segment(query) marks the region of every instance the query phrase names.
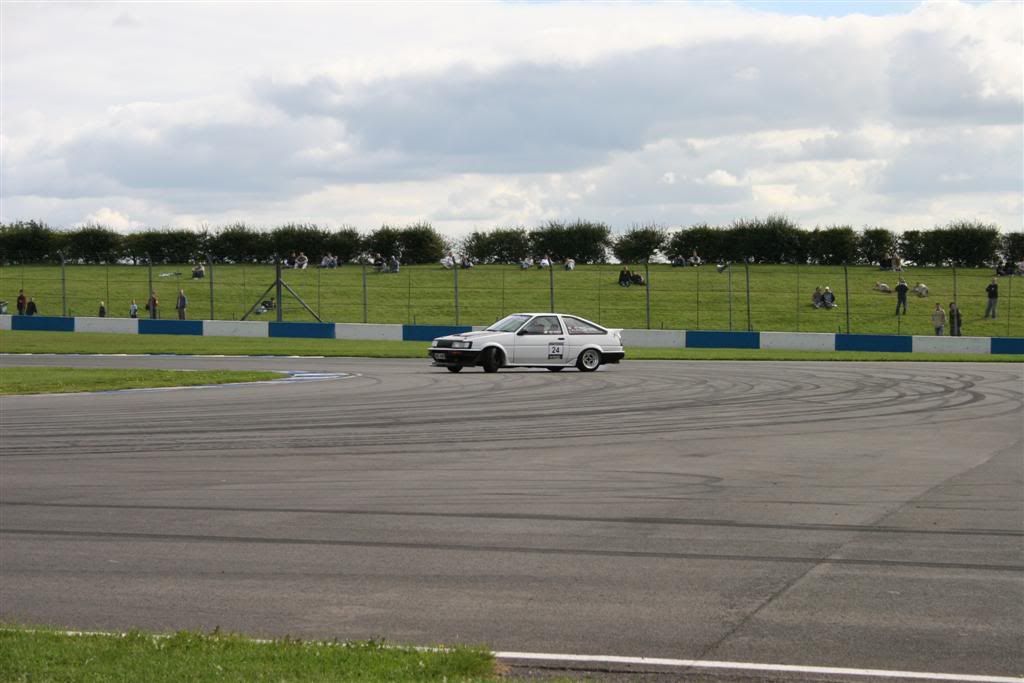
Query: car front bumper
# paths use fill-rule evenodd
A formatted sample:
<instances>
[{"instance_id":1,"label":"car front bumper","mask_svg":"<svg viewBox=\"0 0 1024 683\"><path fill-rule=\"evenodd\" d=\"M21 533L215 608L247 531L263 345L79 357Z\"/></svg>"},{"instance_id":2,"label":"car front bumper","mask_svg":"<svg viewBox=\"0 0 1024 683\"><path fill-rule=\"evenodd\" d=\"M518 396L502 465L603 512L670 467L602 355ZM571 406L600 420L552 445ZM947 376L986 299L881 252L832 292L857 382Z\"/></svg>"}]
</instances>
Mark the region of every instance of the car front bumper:
<instances>
[{"instance_id":1,"label":"car front bumper","mask_svg":"<svg viewBox=\"0 0 1024 683\"><path fill-rule=\"evenodd\" d=\"M431 347L428 352L428 357L434 361L434 365L441 366L470 366L475 365L480 354L480 351L476 349L463 349L437 348Z\"/></svg>"}]
</instances>

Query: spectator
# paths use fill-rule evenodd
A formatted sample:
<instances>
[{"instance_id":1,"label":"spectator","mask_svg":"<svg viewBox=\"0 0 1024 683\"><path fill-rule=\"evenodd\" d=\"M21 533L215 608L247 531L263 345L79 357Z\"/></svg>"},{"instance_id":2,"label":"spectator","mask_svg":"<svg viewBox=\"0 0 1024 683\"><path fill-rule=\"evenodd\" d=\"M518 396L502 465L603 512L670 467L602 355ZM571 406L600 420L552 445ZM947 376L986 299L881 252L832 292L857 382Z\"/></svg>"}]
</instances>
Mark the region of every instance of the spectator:
<instances>
[{"instance_id":1,"label":"spectator","mask_svg":"<svg viewBox=\"0 0 1024 683\"><path fill-rule=\"evenodd\" d=\"M892 270L895 272L902 272L902 259L898 254L894 254L891 261L892 265Z\"/></svg>"},{"instance_id":2,"label":"spectator","mask_svg":"<svg viewBox=\"0 0 1024 683\"><path fill-rule=\"evenodd\" d=\"M643 275L637 272L631 274L631 283L637 285L641 286L645 286L646 282Z\"/></svg>"},{"instance_id":3,"label":"spectator","mask_svg":"<svg viewBox=\"0 0 1024 683\"><path fill-rule=\"evenodd\" d=\"M876 281L875 285L873 289L880 292L887 293L891 293L891 289L888 284L881 282Z\"/></svg>"},{"instance_id":4,"label":"spectator","mask_svg":"<svg viewBox=\"0 0 1024 683\"><path fill-rule=\"evenodd\" d=\"M678 255L671 260L671 267L685 267L687 264L687 260L680 255Z\"/></svg>"},{"instance_id":5,"label":"spectator","mask_svg":"<svg viewBox=\"0 0 1024 683\"><path fill-rule=\"evenodd\" d=\"M456 263L453 253L449 252L448 254L441 259L440 263L444 269L453 269Z\"/></svg>"},{"instance_id":6,"label":"spectator","mask_svg":"<svg viewBox=\"0 0 1024 683\"><path fill-rule=\"evenodd\" d=\"M812 306L815 308L821 308L823 304L822 297L823 297L823 293L820 287L816 287L812 295Z\"/></svg>"},{"instance_id":7,"label":"spectator","mask_svg":"<svg viewBox=\"0 0 1024 683\"><path fill-rule=\"evenodd\" d=\"M948 318L951 336L962 336L962 318L961 313L955 302L951 302L949 305Z\"/></svg>"},{"instance_id":8,"label":"spectator","mask_svg":"<svg viewBox=\"0 0 1024 683\"><path fill-rule=\"evenodd\" d=\"M159 319L159 303L157 295L155 291L153 291L146 304L146 309L149 313L151 319Z\"/></svg>"},{"instance_id":9,"label":"spectator","mask_svg":"<svg viewBox=\"0 0 1024 683\"><path fill-rule=\"evenodd\" d=\"M936 336L943 336L947 317L945 312L941 307L941 303L936 303L935 309L931 315L931 321L932 321Z\"/></svg>"},{"instance_id":10,"label":"spectator","mask_svg":"<svg viewBox=\"0 0 1024 683\"><path fill-rule=\"evenodd\" d=\"M183 289L180 289L176 301L175 307L178 313L178 320L186 320L186 312L188 301Z\"/></svg>"},{"instance_id":11,"label":"spectator","mask_svg":"<svg viewBox=\"0 0 1024 683\"><path fill-rule=\"evenodd\" d=\"M694 249L692 254L689 258L689 264L694 267L702 265L702 260L700 258L696 249Z\"/></svg>"},{"instance_id":12,"label":"spectator","mask_svg":"<svg viewBox=\"0 0 1024 683\"><path fill-rule=\"evenodd\" d=\"M29 297L26 305L26 309L25 314L29 316L35 315L38 313L38 309L33 297Z\"/></svg>"},{"instance_id":13,"label":"spectator","mask_svg":"<svg viewBox=\"0 0 1024 683\"><path fill-rule=\"evenodd\" d=\"M574 259L570 257L565 260L564 267L566 271L574 271L576 264Z\"/></svg>"},{"instance_id":14,"label":"spectator","mask_svg":"<svg viewBox=\"0 0 1024 683\"><path fill-rule=\"evenodd\" d=\"M337 264L334 258L330 253L326 253L321 259L320 268L334 268Z\"/></svg>"},{"instance_id":15,"label":"spectator","mask_svg":"<svg viewBox=\"0 0 1024 683\"><path fill-rule=\"evenodd\" d=\"M467 255L463 255L460 260L460 267L464 269L468 269L473 268L475 264L472 258Z\"/></svg>"},{"instance_id":16,"label":"spectator","mask_svg":"<svg viewBox=\"0 0 1024 683\"><path fill-rule=\"evenodd\" d=\"M906 282L903 278L900 278L895 290L897 295L896 315L900 314L901 305L903 315L906 315L907 311L907 294L909 288Z\"/></svg>"},{"instance_id":17,"label":"spectator","mask_svg":"<svg viewBox=\"0 0 1024 683\"><path fill-rule=\"evenodd\" d=\"M16 308L18 315L24 315L26 312L27 299L24 293L24 289L20 289L16 302Z\"/></svg>"},{"instance_id":18,"label":"spectator","mask_svg":"<svg viewBox=\"0 0 1024 683\"><path fill-rule=\"evenodd\" d=\"M303 252L299 252L299 253L294 262L294 269L306 269L308 265L308 258Z\"/></svg>"},{"instance_id":19,"label":"spectator","mask_svg":"<svg viewBox=\"0 0 1024 683\"><path fill-rule=\"evenodd\" d=\"M991 283L986 288L986 292L988 297L986 310L985 313L985 318L991 317L993 319L997 318L996 313L998 298L998 284L996 278L992 278Z\"/></svg>"},{"instance_id":20,"label":"spectator","mask_svg":"<svg viewBox=\"0 0 1024 683\"><path fill-rule=\"evenodd\" d=\"M201 279L205 277L205 267L202 263L198 263L192 270L192 275L190 276L194 279Z\"/></svg>"},{"instance_id":21,"label":"spectator","mask_svg":"<svg viewBox=\"0 0 1024 683\"><path fill-rule=\"evenodd\" d=\"M390 272L395 273L400 273L400 263L398 258L396 255L392 255L389 260L389 268Z\"/></svg>"},{"instance_id":22,"label":"spectator","mask_svg":"<svg viewBox=\"0 0 1024 683\"><path fill-rule=\"evenodd\" d=\"M552 263L548 255L544 255L541 259L537 267L541 269L551 267Z\"/></svg>"},{"instance_id":23,"label":"spectator","mask_svg":"<svg viewBox=\"0 0 1024 683\"><path fill-rule=\"evenodd\" d=\"M296 254L293 250L289 256L285 258L284 263L285 268L293 268L296 262Z\"/></svg>"},{"instance_id":24,"label":"spectator","mask_svg":"<svg viewBox=\"0 0 1024 683\"><path fill-rule=\"evenodd\" d=\"M627 268L623 267L620 271L618 282L619 286L628 287L632 284L632 277L630 272Z\"/></svg>"},{"instance_id":25,"label":"spectator","mask_svg":"<svg viewBox=\"0 0 1024 683\"><path fill-rule=\"evenodd\" d=\"M107 315L107 310L104 301L100 301L98 313L98 317L105 318Z\"/></svg>"},{"instance_id":26,"label":"spectator","mask_svg":"<svg viewBox=\"0 0 1024 683\"><path fill-rule=\"evenodd\" d=\"M520 261L520 265L521 269L528 269L532 267L534 263L532 257L527 257Z\"/></svg>"},{"instance_id":27,"label":"spectator","mask_svg":"<svg viewBox=\"0 0 1024 683\"><path fill-rule=\"evenodd\" d=\"M836 307L835 298L834 294L830 288L831 287L826 286L824 292L822 293L821 304L822 307L830 309Z\"/></svg>"},{"instance_id":28,"label":"spectator","mask_svg":"<svg viewBox=\"0 0 1024 683\"><path fill-rule=\"evenodd\" d=\"M919 298L924 298L928 297L929 289L924 283L918 282L912 290Z\"/></svg>"},{"instance_id":29,"label":"spectator","mask_svg":"<svg viewBox=\"0 0 1024 683\"><path fill-rule=\"evenodd\" d=\"M129 317L134 319L138 318L138 306L135 299L132 299L129 308Z\"/></svg>"}]
</instances>

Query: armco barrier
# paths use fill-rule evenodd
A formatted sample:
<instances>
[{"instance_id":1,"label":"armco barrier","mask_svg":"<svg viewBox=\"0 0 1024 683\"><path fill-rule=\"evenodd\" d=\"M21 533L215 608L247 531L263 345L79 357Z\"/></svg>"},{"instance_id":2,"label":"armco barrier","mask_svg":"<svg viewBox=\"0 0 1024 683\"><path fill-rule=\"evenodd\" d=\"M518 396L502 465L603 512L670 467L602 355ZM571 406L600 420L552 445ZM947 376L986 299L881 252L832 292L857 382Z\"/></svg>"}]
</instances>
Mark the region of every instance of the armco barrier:
<instances>
[{"instance_id":1,"label":"armco barrier","mask_svg":"<svg viewBox=\"0 0 1024 683\"><path fill-rule=\"evenodd\" d=\"M836 334L835 351L899 352L912 352L912 337L906 336Z\"/></svg>"},{"instance_id":2,"label":"armco barrier","mask_svg":"<svg viewBox=\"0 0 1024 683\"><path fill-rule=\"evenodd\" d=\"M278 323L271 321L235 321L167 320L111 318L0 315L0 330L13 330L193 335L264 338L273 337L336 339L430 341L437 337L481 328L462 326L332 323ZM764 332L690 331L670 330L627 330L622 333L628 356L628 347L683 348L719 348L889 352L996 354L1024 354L1024 338L951 337Z\"/></svg>"}]
</instances>

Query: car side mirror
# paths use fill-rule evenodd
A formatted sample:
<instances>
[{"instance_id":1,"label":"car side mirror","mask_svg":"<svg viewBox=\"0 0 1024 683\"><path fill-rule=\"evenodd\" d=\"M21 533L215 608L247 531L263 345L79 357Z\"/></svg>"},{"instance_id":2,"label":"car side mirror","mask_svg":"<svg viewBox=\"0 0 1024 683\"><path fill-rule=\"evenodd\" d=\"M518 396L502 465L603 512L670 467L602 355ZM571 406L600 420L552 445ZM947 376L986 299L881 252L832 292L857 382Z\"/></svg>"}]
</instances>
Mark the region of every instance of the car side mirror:
<instances>
[{"instance_id":1,"label":"car side mirror","mask_svg":"<svg viewBox=\"0 0 1024 683\"><path fill-rule=\"evenodd\" d=\"M523 329L517 332L517 336L523 336L529 333L524 329Z\"/></svg>"}]
</instances>

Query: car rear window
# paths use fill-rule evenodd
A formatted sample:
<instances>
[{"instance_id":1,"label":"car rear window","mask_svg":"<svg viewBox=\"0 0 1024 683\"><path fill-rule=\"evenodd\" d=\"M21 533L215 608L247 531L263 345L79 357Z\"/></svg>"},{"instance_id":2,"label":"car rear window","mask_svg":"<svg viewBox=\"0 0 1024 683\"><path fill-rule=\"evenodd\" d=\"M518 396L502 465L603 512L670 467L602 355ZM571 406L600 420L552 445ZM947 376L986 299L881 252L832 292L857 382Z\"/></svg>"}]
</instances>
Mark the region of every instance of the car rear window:
<instances>
[{"instance_id":1,"label":"car rear window","mask_svg":"<svg viewBox=\"0 0 1024 683\"><path fill-rule=\"evenodd\" d=\"M602 335L606 333L606 330L581 319L569 316L563 316L563 319L570 335L598 334Z\"/></svg>"}]
</instances>

